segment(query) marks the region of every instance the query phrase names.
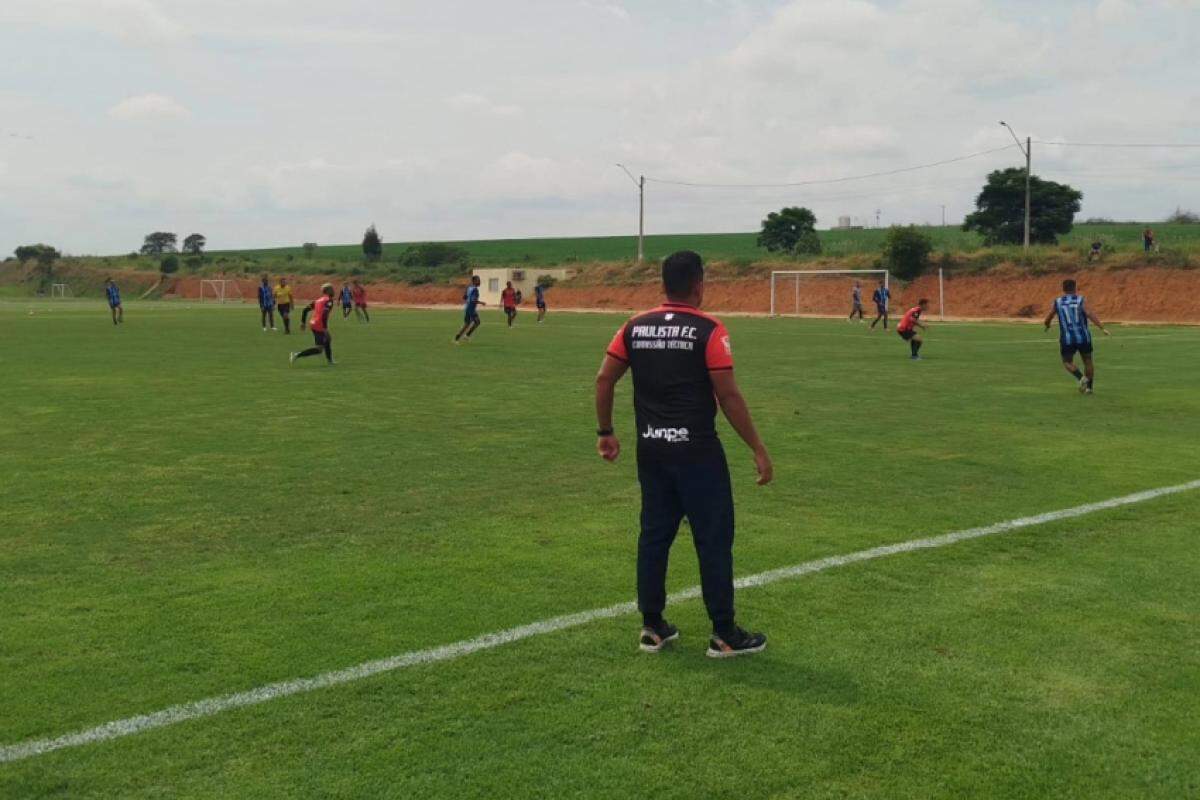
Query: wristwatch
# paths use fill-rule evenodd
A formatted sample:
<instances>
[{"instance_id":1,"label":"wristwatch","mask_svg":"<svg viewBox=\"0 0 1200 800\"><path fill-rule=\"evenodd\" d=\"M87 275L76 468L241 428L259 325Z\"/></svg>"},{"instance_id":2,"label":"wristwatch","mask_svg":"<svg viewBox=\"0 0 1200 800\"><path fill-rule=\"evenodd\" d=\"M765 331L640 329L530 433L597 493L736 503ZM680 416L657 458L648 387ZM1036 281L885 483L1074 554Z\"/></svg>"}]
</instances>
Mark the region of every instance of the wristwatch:
<instances>
[{"instance_id":1,"label":"wristwatch","mask_svg":"<svg viewBox=\"0 0 1200 800\"><path fill-rule=\"evenodd\" d=\"M604 437L611 436L614 434L614 430L611 428L601 428L597 430L597 437Z\"/></svg>"}]
</instances>

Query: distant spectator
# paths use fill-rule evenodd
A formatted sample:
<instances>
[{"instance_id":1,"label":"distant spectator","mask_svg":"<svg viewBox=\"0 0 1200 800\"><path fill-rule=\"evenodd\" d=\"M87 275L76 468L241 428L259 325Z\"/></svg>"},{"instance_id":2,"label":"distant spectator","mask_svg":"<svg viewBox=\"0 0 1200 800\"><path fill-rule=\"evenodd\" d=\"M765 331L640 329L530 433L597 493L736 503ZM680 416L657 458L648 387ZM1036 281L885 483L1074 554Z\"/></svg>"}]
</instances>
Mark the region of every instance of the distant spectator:
<instances>
[{"instance_id":1,"label":"distant spectator","mask_svg":"<svg viewBox=\"0 0 1200 800\"><path fill-rule=\"evenodd\" d=\"M1142 236L1143 238L1144 252L1151 252L1154 248L1155 240L1153 231L1148 226L1143 232Z\"/></svg>"},{"instance_id":2,"label":"distant spectator","mask_svg":"<svg viewBox=\"0 0 1200 800\"><path fill-rule=\"evenodd\" d=\"M1096 240L1091 243L1090 251L1087 260L1088 262L1101 259L1103 244L1100 240Z\"/></svg>"}]
</instances>

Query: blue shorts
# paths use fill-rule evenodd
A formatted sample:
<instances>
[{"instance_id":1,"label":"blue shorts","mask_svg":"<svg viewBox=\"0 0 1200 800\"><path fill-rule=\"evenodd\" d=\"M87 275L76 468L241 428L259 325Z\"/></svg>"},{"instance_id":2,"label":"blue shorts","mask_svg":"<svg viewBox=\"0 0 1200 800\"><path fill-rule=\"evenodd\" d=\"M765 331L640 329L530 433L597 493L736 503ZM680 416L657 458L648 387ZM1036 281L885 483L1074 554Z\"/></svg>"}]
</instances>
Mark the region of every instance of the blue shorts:
<instances>
[{"instance_id":1,"label":"blue shorts","mask_svg":"<svg viewBox=\"0 0 1200 800\"><path fill-rule=\"evenodd\" d=\"M1090 341L1088 342L1076 344L1068 344L1060 341L1060 353L1064 362L1068 362L1072 361L1077 353L1086 356L1091 356L1093 352L1093 345Z\"/></svg>"},{"instance_id":2,"label":"blue shorts","mask_svg":"<svg viewBox=\"0 0 1200 800\"><path fill-rule=\"evenodd\" d=\"M474 307L470 307L465 310L464 315L464 322L469 324L472 323L479 322L480 318L477 309Z\"/></svg>"}]
</instances>

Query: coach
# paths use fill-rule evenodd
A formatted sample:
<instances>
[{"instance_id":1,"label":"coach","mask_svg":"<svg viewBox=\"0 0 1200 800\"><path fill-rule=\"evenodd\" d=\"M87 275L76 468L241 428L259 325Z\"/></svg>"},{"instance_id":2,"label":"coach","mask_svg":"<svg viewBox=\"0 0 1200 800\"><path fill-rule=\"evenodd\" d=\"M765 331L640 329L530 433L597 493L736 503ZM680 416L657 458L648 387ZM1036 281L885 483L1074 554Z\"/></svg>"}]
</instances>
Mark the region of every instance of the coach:
<instances>
[{"instance_id":1,"label":"coach","mask_svg":"<svg viewBox=\"0 0 1200 800\"><path fill-rule=\"evenodd\" d=\"M637 461L642 500L637 566L638 604L644 620L639 642L643 651L656 652L679 636L678 629L663 618L669 551L684 515L688 518L699 560L703 598L714 628L706 655L721 658L759 652L767 645L762 633L748 633L735 624L732 549L734 534L734 507L727 461L715 427L716 404L753 452L761 486L772 481L773 466L735 381L729 336L723 323L699 310L704 296L704 270L700 255L683 250L666 258L661 266L666 303L630 319L613 338L596 380L598 452L607 461L616 461L621 448L612 426L615 385L629 368L633 371L634 403L638 434Z\"/></svg>"}]
</instances>

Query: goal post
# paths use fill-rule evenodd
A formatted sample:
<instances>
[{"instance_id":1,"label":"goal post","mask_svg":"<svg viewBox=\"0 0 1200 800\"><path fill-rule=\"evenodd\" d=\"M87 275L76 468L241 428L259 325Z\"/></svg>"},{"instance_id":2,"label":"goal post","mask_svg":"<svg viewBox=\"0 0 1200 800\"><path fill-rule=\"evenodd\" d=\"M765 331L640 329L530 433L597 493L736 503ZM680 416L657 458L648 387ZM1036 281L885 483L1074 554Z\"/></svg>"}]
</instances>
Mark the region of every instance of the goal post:
<instances>
[{"instance_id":1,"label":"goal post","mask_svg":"<svg viewBox=\"0 0 1200 800\"><path fill-rule=\"evenodd\" d=\"M831 314L833 307L825 308L820 303L804 301L817 299L808 297L802 290L802 285L807 279L814 285L821 284L823 289L821 294L826 295L831 291L842 291L839 314L850 307L850 283L854 280L882 281L885 287L890 289L890 272L886 270L780 270L772 271L770 277L770 316L799 316L805 313L816 315ZM863 287L863 305L870 304L871 287ZM828 297L823 297L820 301L828 305ZM790 306L791 311L784 310Z\"/></svg>"},{"instance_id":2,"label":"goal post","mask_svg":"<svg viewBox=\"0 0 1200 800\"><path fill-rule=\"evenodd\" d=\"M235 301L240 302L244 300L238 281L227 279L201 279L199 303L209 301L221 303Z\"/></svg>"},{"instance_id":3,"label":"goal post","mask_svg":"<svg viewBox=\"0 0 1200 800\"><path fill-rule=\"evenodd\" d=\"M64 283L53 283L51 286L51 298L67 299L69 297L73 297L73 295L68 284Z\"/></svg>"}]
</instances>

